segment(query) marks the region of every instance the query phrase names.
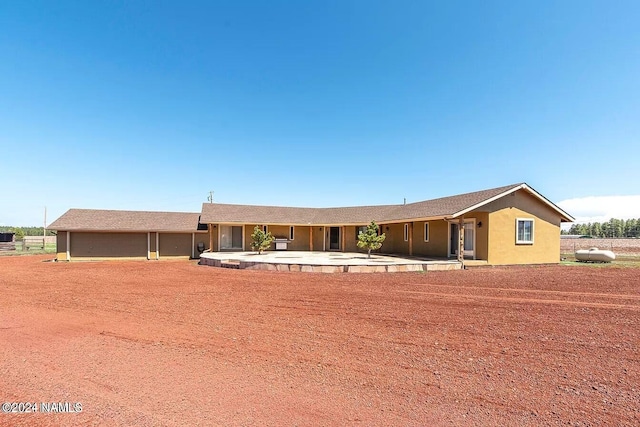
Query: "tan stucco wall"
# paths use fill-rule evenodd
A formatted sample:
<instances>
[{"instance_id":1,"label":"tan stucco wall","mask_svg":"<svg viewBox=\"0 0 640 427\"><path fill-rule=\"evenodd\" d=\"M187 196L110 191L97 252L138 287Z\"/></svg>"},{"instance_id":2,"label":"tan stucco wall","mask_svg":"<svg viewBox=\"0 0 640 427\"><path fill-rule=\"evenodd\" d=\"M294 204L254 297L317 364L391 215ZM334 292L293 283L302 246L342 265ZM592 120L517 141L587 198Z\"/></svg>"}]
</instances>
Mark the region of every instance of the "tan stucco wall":
<instances>
[{"instance_id":1,"label":"tan stucco wall","mask_svg":"<svg viewBox=\"0 0 640 427\"><path fill-rule=\"evenodd\" d=\"M301 251L309 251L309 227L305 226L294 226L294 240L289 241L288 250ZM267 231L271 233L274 238L281 238L289 240L290 234L290 226L280 225L267 225L268 229ZM244 227L244 243L245 251L251 251L251 235L253 232L256 224L251 224ZM273 243L268 250L275 250L275 246Z\"/></svg>"},{"instance_id":2,"label":"tan stucco wall","mask_svg":"<svg viewBox=\"0 0 640 427\"><path fill-rule=\"evenodd\" d=\"M288 248L289 250L304 251L309 251L309 226L295 226L294 231L294 240L290 242Z\"/></svg>"},{"instance_id":3,"label":"tan stucco wall","mask_svg":"<svg viewBox=\"0 0 640 427\"><path fill-rule=\"evenodd\" d=\"M159 253L160 259L167 257L191 257L192 249L191 245L192 243L192 233L159 233Z\"/></svg>"},{"instance_id":4,"label":"tan stucco wall","mask_svg":"<svg viewBox=\"0 0 640 427\"><path fill-rule=\"evenodd\" d=\"M413 229L413 255L420 256L446 257L448 248L448 223L443 220L436 220L432 221L429 221L429 242L424 242L424 222L415 222ZM404 236L400 235L400 239Z\"/></svg>"},{"instance_id":5,"label":"tan stucco wall","mask_svg":"<svg viewBox=\"0 0 640 427\"><path fill-rule=\"evenodd\" d=\"M119 258L123 257L132 258L147 258L147 233L114 233L110 232L106 233L90 232L71 232L70 249L71 261L75 258Z\"/></svg>"},{"instance_id":6,"label":"tan stucco wall","mask_svg":"<svg viewBox=\"0 0 640 427\"><path fill-rule=\"evenodd\" d=\"M486 210L490 210L488 222L489 227L488 242L488 262L493 265L510 264L527 264L558 263L560 259L560 215L524 191L518 191L512 196L507 196L486 206ZM533 244L516 244L516 218L534 218L534 231Z\"/></svg>"},{"instance_id":7,"label":"tan stucco wall","mask_svg":"<svg viewBox=\"0 0 640 427\"><path fill-rule=\"evenodd\" d=\"M383 253L409 254L409 242L404 240L404 223L395 223L393 224L385 224L381 225L382 232L384 232L386 237L380 252Z\"/></svg>"},{"instance_id":8,"label":"tan stucco wall","mask_svg":"<svg viewBox=\"0 0 640 427\"><path fill-rule=\"evenodd\" d=\"M318 226L314 226L313 229L313 245L314 251L323 251L324 249L323 245L324 243L323 236L326 231L326 227Z\"/></svg>"},{"instance_id":9,"label":"tan stucco wall","mask_svg":"<svg viewBox=\"0 0 640 427\"><path fill-rule=\"evenodd\" d=\"M58 231L56 238L56 253L57 251L56 259L60 261L67 261L67 232L63 231Z\"/></svg>"},{"instance_id":10,"label":"tan stucco wall","mask_svg":"<svg viewBox=\"0 0 640 427\"><path fill-rule=\"evenodd\" d=\"M475 259L480 260L488 260L488 254L489 250L488 243L490 226L489 221L489 212L475 212L469 216L475 217L475 230L476 236Z\"/></svg>"},{"instance_id":11,"label":"tan stucco wall","mask_svg":"<svg viewBox=\"0 0 640 427\"><path fill-rule=\"evenodd\" d=\"M343 230L345 234L345 246L344 250L347 252L365 252L358 248L357 243L356 226L345 226Z\"/></svg>"},{"instance_id":12,"label":"tan stucco wall","mask_svg":"<svg viewBox=\"0 0 640 427\"><path fill-rule=\"evenodd\" d=\"M208 249L213 252L213 251L217 251L219 250L218 237L219 228L219 224L214 224L209 227L210 231L207 232L207 238L205 243ZM210 247L210 242L214 243L212 247Z\"/></svg>"}]
</instances>

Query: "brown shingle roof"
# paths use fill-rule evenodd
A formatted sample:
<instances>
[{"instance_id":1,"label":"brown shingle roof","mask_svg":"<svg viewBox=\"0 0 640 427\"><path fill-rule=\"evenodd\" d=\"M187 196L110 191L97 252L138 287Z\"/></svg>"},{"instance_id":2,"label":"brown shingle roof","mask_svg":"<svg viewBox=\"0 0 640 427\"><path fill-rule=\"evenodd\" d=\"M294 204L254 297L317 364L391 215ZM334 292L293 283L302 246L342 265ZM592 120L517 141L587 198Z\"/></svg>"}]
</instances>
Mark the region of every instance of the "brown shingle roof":
<instances>
[{"instance_id":1,"label":"brown shingle roof","mask_svg":"<svg viewBox=\"0 0 640 427\"><path fill-rule=\"evenodd\" d=\"M52 230L71 231L130 231L143 232L154 231L177 232L196 232L200 213L164 212L136 211L79 209L71 209L47 227Z\"/></svg>"},{"instance_id":2,"label":"brown shingle roof","mask_svg":"<svg viewBox=\"0 0 640 427\"><path fill-rule=\"evenodd\" d=\"M399 220L417 218L442 217L457 216L458 213L509 191L522 186L523 184L512 185L458 195L412 203L401 206L388 217L387 220Z\"/></svg>"},{"instance_id":3,"label":"brown shingle roof","mask_svg":"<svg viewBox=\"0 0 640 427\"><path fill-rule=\"evenodd\" d=\"M310 208L261 206L209 203L204 203L202 209L201 223L285 224L290 225L302 225L306 224L329 225L366 224L373 220L380 223L421 218L454 217L463 211L488 201L503 194L523 187L530 191L534 191L524 184L516 184L497 188L402 205L392 205L328 208Z\"/></svg>"},{"instance_id":4,"label":"brown shingle roof","mask_svg":"<svg viewBox=\"0 0 640 427\"><path fill-rule=\"evenodd\" d=\"M574 221L571 216L549 201L526 184L522 183L458 195L402 205L391 205L319 208L264 206L210 203L203 204L201 213L156 212L105 210L71 209L47 227L52 230L73 231L135 231L140 232L153 231L196 232L200 216L200 223L260 224L307 225L363 225L373 220L379 223L448 217L454 218L504 195L521 189L530 193L559 213L563 221Z\"/></svg>"}]
</instances>

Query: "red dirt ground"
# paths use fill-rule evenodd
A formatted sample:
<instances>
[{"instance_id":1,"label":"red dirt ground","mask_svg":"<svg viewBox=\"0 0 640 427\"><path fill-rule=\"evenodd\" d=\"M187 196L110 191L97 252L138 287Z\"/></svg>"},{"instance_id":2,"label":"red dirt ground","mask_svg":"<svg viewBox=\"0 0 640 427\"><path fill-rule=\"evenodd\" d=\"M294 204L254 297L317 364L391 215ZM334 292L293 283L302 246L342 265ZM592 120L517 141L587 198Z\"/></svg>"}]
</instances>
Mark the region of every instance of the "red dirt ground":
<instances>
[{"instance_id":1,"label":"red dirt ground","mask_svg":"<svg viewBox=\"0 0 640 427\"><path fill-rule=\"evenodd\" d=\"M0 425L224 426L335 425L433 426L448 425L640 425L640 269L561 266L474 269L464 271L386 274L315 274L216 269L185 261L70 263L43 262L48 256L0 257L0 402L81 402L81 413L51 414L0 414Z\"/></svg>"}]
</instances>

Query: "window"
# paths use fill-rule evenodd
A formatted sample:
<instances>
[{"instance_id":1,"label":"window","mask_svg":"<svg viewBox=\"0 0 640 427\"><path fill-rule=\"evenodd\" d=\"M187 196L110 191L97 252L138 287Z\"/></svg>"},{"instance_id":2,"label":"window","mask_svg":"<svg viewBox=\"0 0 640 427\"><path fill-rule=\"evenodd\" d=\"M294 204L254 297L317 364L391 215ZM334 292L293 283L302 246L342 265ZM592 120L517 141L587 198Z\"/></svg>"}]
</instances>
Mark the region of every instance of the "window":
<instances>
[{"instance_id":1,"label":"window","mask_svg":"<svg viewBox=\"0 0 640 427\"><path fill-rule=\"evenodd\" d=\"M426 222L424 224L424 242L428 242L429 240L429 224L430 223Z\"/></svg>"},{"instance_id":2,"label":"window","mask_svg":"<svg viewBox=\"0 0 640 427\"><path fill-rule=\"evenodd\" d=\"M264 233L268 233L268 227L267 225L263 225L263 231Z\"/></svg>"},{"instance_id":3,"label":"window","mask_svg":"<svg viewBox=\"0 0 640 427\"><path fill-rule=\"evenodd\" d=\"M294 226L290 226L289 239L290 240L294 240Z\"/></svg>"},{"instance_id":4,"label":"window","mask_svg":"<svg viewBox=\"0 0 640 427\"><path fill-rule=\"evenodd\" d=\"M517 218L516 223L516 244L533 244L534 240L534 220L529 218Z\"/></svg>"},{"instance_id":5,"label":"window","mask_svg":"<svg viewBox=\"0 0 640 427\"><path fill-rule=\"evenodd\" d=\"M355 234L355 240L357 241L360 233L365 233L367 229L367 226L356 226L355 229L356 233Z\"/></svg>"},{"instance_id":6,"label":"window","mask_svg":"<svg viewBox=\"0 0 640 427\"><path fill-rule=\"evenodd\" d=\"M409 225L410 224L406 223L404 225L404 241L408 241L409 239Z\"/></svg>"}]
</instances>

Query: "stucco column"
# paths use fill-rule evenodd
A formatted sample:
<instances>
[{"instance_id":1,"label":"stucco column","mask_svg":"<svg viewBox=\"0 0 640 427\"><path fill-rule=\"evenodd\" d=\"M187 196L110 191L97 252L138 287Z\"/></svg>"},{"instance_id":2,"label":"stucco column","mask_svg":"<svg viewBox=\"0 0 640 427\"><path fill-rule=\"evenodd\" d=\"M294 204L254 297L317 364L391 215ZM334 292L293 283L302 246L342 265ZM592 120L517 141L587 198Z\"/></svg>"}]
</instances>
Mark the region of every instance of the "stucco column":
<instances>
[{"instance_id":1,"label":"stucco column","mask_svg":"<svg viewBox=\"0 0 640 427\"><path fill-rule=\"evenodd\" d=\"M312 251L313 251L313 226L310 225L309 228L309 250Z\"/></svg>"},{"instance_id":2,"label":"stucco column","mask_svg":"<svg viewBox=\"0 0 640 427\"><path fill-rule=\"evenodd\" d=\"M341 226L341 234L342 248L342 252L345 252L346 240L346 228L345 226Z\"/></svg>"},{"instance_id":3,"label":"stucco column","mask_svg":"<svg viewBox=\"0 0 640 427\"><path fill-rule=\"evenodd\" d=\"M213 228L212 224L208 224L209 238L209 248L210 252L213 252Z\"/></svg>"},{"instance_id":4,"label":"stucco column","mask_svg":"<svg viewBox=\"0 0 640 427\"><path fill-rule=\"evenodd\" d=\"M459 220L459 235L458 256L458 261L464 264L464 219L462 216Z\"/></svg>"}]
</instances>

